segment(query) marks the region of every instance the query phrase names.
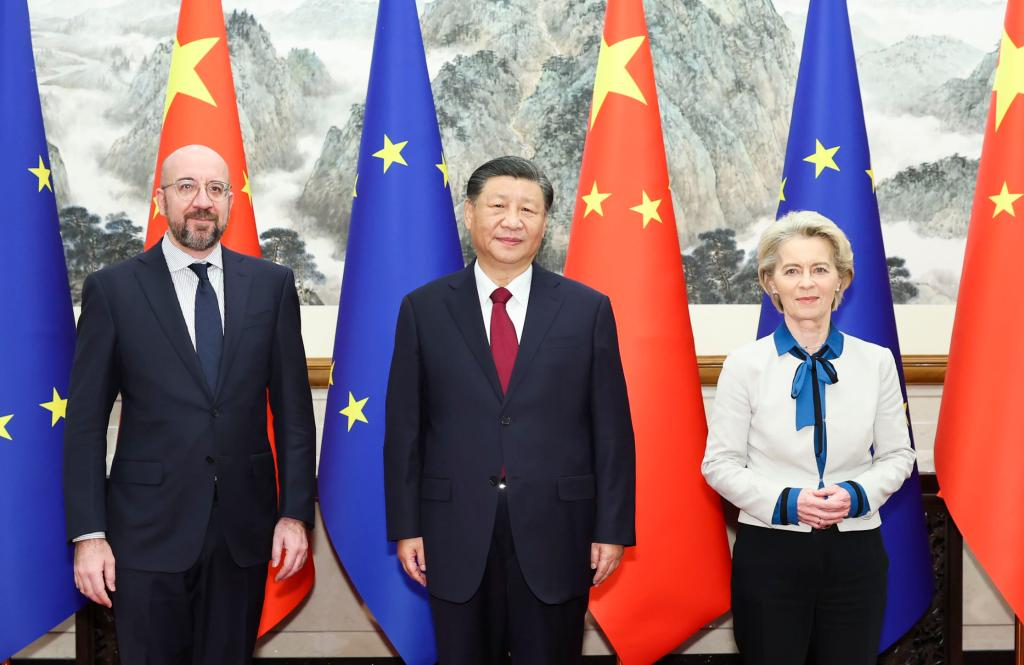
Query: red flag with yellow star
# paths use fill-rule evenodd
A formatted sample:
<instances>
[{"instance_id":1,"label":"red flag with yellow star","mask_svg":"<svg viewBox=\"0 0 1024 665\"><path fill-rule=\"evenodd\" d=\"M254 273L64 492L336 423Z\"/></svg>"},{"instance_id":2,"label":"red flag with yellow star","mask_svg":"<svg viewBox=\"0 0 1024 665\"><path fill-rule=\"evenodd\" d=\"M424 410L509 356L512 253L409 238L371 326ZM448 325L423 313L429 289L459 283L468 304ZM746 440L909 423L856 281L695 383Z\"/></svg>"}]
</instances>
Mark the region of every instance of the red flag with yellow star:
<instances>
[{"instance_id":1,"label":"red flag with yellow star","mask_svg":"<svg viewBox=\"0 0 1024 665\"><path fill-rule=\"evenodd\" d=\"M230 219L222 239L223 244L234 251L258 257L261 253L254 213L229 55L225 21L220 0L182 0L177 31L174 43L163 114L163 123L153 191L160 185L159 166L170 153L185 145L198 144L209 146L227 161L234 195ZM310 592L314 579L313 561L311 556L300 572L280 584L273 579L277 569L269 569L259 635L266 633L295 608ZM167 228L167 219L159 212L154 195L146 237L146 248L150 247L162 238ZM274 443L272 419L268 407L268 436L273 450Z\"/></svg>"},{"instance_id":2,"label":"red flag with yellow star","mask_svg":"<svg viewBox=\"0 0 1024 665\"><path fill-rule=\"evenodd\" d=\"M1024 0L1010 0L1006 13L970 223L934 451L941 494L975 556L1018 617L1024 616L1024 522L1014 508L1023 490L1024 448L1021 441L1019 414L1024 394L1024 351L1015 338L1024 327L1024 294L1020 287L1020 248L1024 246L1024 173Z\"/></svg>"},{"instance_id":3,"label":"red flag with yellow star","mask_svg":"<svg viewBox=\"0 0 1024 665\"><path fill-rule=\"evenodd\" d=\"M641 0L608 0L591 110L565 273L610 296L615 314L637 446L637 547L627 549L621 569L591 595L590 609L625 665L654 662L729 608L730 558L720 498L707 486L700 472L707 430L670 189L648 34Z\"/></svg>"}]
</instances>

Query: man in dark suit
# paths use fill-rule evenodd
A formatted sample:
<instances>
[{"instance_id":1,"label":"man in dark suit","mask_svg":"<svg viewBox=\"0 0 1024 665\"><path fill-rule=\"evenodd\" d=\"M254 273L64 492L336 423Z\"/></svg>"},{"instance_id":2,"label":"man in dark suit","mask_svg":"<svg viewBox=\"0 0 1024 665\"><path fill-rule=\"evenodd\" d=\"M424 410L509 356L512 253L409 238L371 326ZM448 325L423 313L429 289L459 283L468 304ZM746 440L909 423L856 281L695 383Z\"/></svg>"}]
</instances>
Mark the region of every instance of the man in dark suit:
<instances>
[{"instance_id":1,"label":"man in dark suit","mask_svg":"<svg viewBox=\"0 0 1024 665\"><path fill-rule=\"evenodd\" d=\"M127 664L221 664L250 663L262 607L268 560L281 567L277 579L288 578L304 565L308 551L306 527L313 522L315 433L294 278L289 269L223 249L219 241L229 218L232 200L227 163L209 147L193 145L181 148L165 158L155 199L168 220L169 232L148 252L90 275L84 284L65 431L64 485L68 535L75 543L75 582L85 596L114 609L121 661ZM105 482L106 434L112 405L119 392L122 398L118 439L109 479ZM275 465L267 434L267 395L273 412L280 494L275 486Z\"/></svg>"},{"instance_id":2,"label":"man in dark suit","mask_svg":"<svg viewBox=\"0 0 1024 665\"><path fill-rule=\"evenodd\" d=\"M634 544L635 457L632 426L611 305L606 296L534 264L554 196L550 182L529 160L504 156L480 166L468 180L464 219L478 258L470 267L409 293L400 306L387 399L384 455L388 532L407 575L428 587L441 665L502 663L510 652L513 663L563 665L580 661L584 620L590 585L602 583L617 567L625 546Z\"/></svg>"}]
</instances>

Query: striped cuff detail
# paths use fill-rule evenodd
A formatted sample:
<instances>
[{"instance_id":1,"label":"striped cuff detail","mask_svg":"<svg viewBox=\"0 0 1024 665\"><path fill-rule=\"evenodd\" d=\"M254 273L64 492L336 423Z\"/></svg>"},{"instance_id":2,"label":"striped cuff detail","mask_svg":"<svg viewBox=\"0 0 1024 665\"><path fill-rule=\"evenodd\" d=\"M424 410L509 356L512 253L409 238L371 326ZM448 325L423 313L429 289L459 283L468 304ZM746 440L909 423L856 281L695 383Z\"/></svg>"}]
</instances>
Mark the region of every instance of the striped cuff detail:
<instances>
[{"instance_id":1,"label":"striped cuff detail","mask_svg":"<svg viewBox=\"0 0 1024 665\"><path fill-rule=\"evenodd\" d=\"M847 517L852 518L856 518L861 517L869 513L871 509L864 490L862 486L855 481L850 480L838 483L838 486L843 488L848 492L851 498L851 507Z\"/></svg>"},{"instance_id":2,"label":"striped cuff detail","mask_svg":"<svg viewBox=\"0 0 1024 665\"><path fill-rule=\"evenodd\" d=\"M795 525L799 523L797 515L797 501L800 492L800 488L785 488L780 494L773 512L772 520L772 524L777 525Z\"/></svg>"}]
</instances>

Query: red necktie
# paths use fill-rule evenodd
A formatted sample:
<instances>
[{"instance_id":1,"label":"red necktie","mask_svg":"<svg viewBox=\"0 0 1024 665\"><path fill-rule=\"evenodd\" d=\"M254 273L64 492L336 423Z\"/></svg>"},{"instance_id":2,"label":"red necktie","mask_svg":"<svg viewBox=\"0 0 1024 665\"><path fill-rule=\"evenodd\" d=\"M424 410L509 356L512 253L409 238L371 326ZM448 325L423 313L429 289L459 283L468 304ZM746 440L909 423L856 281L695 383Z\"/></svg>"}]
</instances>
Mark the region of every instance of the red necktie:
<instances>
[{"instance_id":1,"label":"red necktie","mask_svg":"<svg viewBox=\"0 0 1024 665\"><path fill-rule=\"evenodd\" d=\"M514 325L507 312L506 303L512 296L511 292L503 287L499 287L490 295L493 305L491 314L490 331L490 341L492 353L503 394L507 391L509 382L515 362L519 345Z\"/></svg>"}]
</instances>

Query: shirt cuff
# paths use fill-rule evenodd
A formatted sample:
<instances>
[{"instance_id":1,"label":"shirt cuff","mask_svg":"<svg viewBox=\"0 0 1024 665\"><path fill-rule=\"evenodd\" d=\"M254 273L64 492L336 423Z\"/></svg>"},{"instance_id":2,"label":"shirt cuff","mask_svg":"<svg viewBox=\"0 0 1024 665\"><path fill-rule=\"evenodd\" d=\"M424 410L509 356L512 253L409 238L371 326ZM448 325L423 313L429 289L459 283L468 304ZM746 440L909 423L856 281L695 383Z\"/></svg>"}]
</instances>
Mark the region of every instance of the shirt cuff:
<instances>
[{"instance_id":1,"label":"shirt cuff","mask_svg":"<svg viewBox=\"0 0 1024 665\"><path fill-rule=\"evenodd\" d=\"M780 494L773 513L772 520L772 525L795 525L800 523L797 514L797 502L801 488L785 488Z\"/></svg>"},{"instance_id":2,"label":"shirt cuff","mask_svg":"<svg viewBox=\"0 0 1024 665\"><path fill-rule=\"evenodd\" d=\"M850 480L838 483L838 486L843 488L848 492L851 498L851 505L848 517L853 518L861 517L869 513L871 509L863 487L855 481Z\"/></svg>"},{"instance_id":3,"label":"shirt cuff","mask_svg":"<svg viewBox=\"0 0 1024 665\"><path fill-rule=\"evenodd\" d=\"M76 543L81 541L95 539L105 539L105 532L100 531L98 532L93 532L81 535L71 540Z\"/></svg>"}]
</instances>

